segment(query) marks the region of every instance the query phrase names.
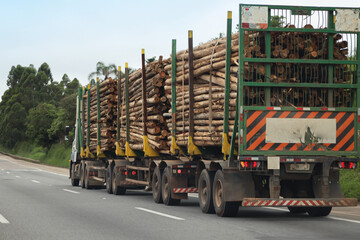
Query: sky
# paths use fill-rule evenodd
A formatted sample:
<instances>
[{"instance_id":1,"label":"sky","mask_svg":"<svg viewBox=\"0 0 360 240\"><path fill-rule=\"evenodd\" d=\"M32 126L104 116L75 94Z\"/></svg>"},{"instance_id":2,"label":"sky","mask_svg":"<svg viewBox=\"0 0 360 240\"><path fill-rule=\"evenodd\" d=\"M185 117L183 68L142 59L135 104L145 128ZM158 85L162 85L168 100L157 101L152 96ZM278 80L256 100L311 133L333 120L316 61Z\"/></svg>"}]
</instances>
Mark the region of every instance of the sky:
<instances>
[{"instance_id":1,"label":"sky","mask_svg":"<svg viewBox=\"0 0 360 240\"><path fill-rule=\"evenodd\" d=\"M183 0L179 1L167 0L108 0L104 1L94 0L0 0L0 97L8 87L6 83L11 67L17 65L28 66L32 64L37 68L45 61L50 67L55 81L60 81L65 72L72 79L76 77L84 85L88 83L88 75L95 70L96 64L99 60L107 64L116 64L124 67L126 61L131 68L139 68L141 64L141 48L145 49L146 58L162 56L169 57L171 50L171 39L177 39L177 50L187 49L188 30L193 30L193 38L195 46L217 36L222 32L226 32L226 25L227 11L233 11L233 32L239 19L239 3L306 6L350 7L360 7L360 0L299 0L295 1L273 0L240 0Z\"/></svg>"}]
</instances>

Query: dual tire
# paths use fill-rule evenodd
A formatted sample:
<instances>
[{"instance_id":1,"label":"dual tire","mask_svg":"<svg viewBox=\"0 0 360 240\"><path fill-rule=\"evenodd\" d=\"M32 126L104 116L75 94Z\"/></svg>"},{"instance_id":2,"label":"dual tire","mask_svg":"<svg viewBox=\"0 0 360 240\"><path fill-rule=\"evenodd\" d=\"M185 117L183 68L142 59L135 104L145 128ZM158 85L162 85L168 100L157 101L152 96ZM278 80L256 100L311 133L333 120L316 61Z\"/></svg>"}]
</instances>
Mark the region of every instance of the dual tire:
<instances>
[{"instance_id":1,"label":"dual tire","mask_svg":"<svg viewBox=\"0 0 360 240\"><path fill-rule=\"evenodd\" d=\"M223 170L219 170L215 173L204 169L200 174L198 186L199 190L199 204L201 209L203 213L215 213L219 216L224 217L233 217L237 215L238 210L239 206L239 202L229 202L225 201L224 194L224 175L222 171Z\"/></svg>"},{"instance_id":2,"label":"dual tire","mask_svg":"<svg viewBox=\"0 0 360 240\"><path fill-rule=\"evenodd\" d=\"M163 170L161 169L157 166L154 171L152 179L152 184L153 198L155 203L163 203L166 205L179 205L181 201L180 199L176 199L172 198L171 193L172 189L170 168L168 167Z\"/></svg>"}]
</instances>

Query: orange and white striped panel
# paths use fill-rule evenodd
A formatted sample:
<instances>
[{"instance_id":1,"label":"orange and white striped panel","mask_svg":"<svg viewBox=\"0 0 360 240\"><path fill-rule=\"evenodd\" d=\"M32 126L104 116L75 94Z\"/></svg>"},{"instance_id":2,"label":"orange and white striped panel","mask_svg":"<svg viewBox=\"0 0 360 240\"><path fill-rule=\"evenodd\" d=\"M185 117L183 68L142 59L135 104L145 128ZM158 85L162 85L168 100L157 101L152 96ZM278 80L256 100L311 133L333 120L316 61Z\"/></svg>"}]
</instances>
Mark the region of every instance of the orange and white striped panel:
<instances>
[{"instance_id":1,"label":"orange and white striped panel","mask_svg":"<svg viewBox=\"0 0 360 240\"><path fill-rule=\"evenodd\" d=\"M354 134L355 116L354 112L342 112L320 111L255 111L249 110L245 112L247 116L246 127L246 150L251 151L257 150L258 151L337 151L355 151L355 138ZM336 122L336 143L334 138L334 143L313 143L309 144L301 143L289 143L285 142L275 143L268 143L265 141L266 137L266 123L268 118L299 119L334 119Z\"/></svg>"}]
</instances>

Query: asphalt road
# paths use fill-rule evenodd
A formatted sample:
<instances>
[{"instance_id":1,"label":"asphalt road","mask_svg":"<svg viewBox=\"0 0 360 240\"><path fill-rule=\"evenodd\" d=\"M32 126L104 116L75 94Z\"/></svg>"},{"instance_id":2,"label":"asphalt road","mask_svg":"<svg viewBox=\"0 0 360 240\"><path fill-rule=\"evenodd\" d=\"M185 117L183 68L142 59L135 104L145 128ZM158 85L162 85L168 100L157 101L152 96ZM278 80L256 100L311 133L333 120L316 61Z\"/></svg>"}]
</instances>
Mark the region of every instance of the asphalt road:
<instances>
[{"instance_id":1,"label":"asphalt road","mask_svg":"<svg viewBox=\"0 0 360 240\"><path fill-rule=\"evenodd\" d=\"M65 169L49 168L12 159L0 154L0 240L21 240L32 239L36 240L63 239L89 240L94 239L201 239L325 239L359 239L360 220L359 207L346 210L334 211L329 217L321 218L313 218L306 215L292 215L285 209L261 208L242 208L236 218L220 218L215 215L202 214L197 202L197 198L193 195L186 201L182 202L181 206L171 207L153 202L151 193L140 191L130 191L124 196L108 195L105 189L87 190L71 186Z\"/></svg>"}]
</instances>

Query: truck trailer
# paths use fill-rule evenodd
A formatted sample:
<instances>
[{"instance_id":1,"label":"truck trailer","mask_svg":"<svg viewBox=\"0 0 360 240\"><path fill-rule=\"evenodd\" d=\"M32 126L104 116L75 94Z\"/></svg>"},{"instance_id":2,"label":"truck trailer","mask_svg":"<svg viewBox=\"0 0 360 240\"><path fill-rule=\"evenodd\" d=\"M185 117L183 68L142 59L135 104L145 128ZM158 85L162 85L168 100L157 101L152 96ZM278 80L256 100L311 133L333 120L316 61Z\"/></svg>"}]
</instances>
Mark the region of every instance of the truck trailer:
<instances>
[{"instance_id":1,"label":"truck trailer","mask_svg":"<svg viewBox=\"0 0 360 240\"><path fill-rule=\"evenodd\" d=\"M281 6L240 4L239 8L240 14L237 33L232 33L232 15L228 12L226 37L193 47L193 31L188 32L188 49L176 52L176 40L172 40L172 57L145 64L145 51L141 53L142 68L130 74L127 62L124 75L119 67L117 79L97 80L96 86L80 87L77 101L77 116L70 165L70 184L88 189L106 186L108 194L123 195L129 189L140 189L152 191L154 202L169 205L178 205L192 193L198 193L199 205L203 213L215 213L219 216L236 216L239 207L287 207L291 213L307 213L311 216L327 216L334 207L357 206L357 199L345 198L340 188L339 173L341 169L356 169L359 162L360 148L360 47L360 9L350 8Z\"/></svg>"}]
</instances>

